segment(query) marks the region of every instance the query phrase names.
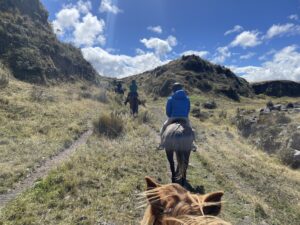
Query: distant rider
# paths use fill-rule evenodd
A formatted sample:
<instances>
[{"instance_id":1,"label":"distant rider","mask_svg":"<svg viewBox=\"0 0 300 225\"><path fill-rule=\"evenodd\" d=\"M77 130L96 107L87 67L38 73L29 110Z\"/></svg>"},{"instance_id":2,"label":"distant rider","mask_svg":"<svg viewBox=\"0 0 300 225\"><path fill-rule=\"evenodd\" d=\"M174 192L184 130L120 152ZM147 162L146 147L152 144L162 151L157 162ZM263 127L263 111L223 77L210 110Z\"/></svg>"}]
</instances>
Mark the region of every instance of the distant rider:
<instances>
[{"instance_id":1,"label":"distant rider","mask_svg":"<svg viewBox=\"0 0 300 225\"><path fill-rule=\"evenodd\" d=\"M183 89L183 85L179 84L181 83L175 82L172 88L173 94L170 98L169 96L166 106L166 114L168 118L164 123L162 127L160 133L161 137L168 125L172 124L175 121L179 119L185 121L187 126L191 128L190 122L188 116L189 116L190 108L190 100L186 93ZM197 147L193 144L193 151L196 151ZM160 149L164 149L163 148L162 142L158 148Z\"/></svg>"},{"instance_id":2,"label":"distant rider","mask_svg":"<svg viewBox=\"0 0 300 225\"><path fill-rule=\"evenodd\" d=\"M131 93L131 94L135 95L133 94L139 95L137 93L138 87L136 81L137 80L132 80L132 81L129 88Z\"/></svg>"},{"instance_id":3,"label":"distant rider","mask_svg":"<svg viewBox=\"0 0 300 225\"><path fill-rule=\"evenodd\" d=\"M115 91L115 92L120 94L124 94L124 92L121 81L118 81L117 84Z\"/></svg>"}]
</instances>

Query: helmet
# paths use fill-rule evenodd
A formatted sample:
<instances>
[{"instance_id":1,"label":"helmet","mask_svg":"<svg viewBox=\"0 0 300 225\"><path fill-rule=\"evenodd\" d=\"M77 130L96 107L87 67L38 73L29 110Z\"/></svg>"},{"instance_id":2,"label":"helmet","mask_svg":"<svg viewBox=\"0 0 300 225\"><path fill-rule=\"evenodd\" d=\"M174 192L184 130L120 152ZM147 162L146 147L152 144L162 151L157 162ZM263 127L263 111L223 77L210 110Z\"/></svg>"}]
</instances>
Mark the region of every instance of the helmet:
<instances>
[{"instance_id":1,"label":"helmet","mask_svg":"<svg viewBox=\"0 0 300 225\"><path fill-rule=\"evenodd\" d=\"M175 92L179 90L182 90L183 89L183 85L178 82L174 83L172 87L172 91Z\"/></svg>"}]
</instances>

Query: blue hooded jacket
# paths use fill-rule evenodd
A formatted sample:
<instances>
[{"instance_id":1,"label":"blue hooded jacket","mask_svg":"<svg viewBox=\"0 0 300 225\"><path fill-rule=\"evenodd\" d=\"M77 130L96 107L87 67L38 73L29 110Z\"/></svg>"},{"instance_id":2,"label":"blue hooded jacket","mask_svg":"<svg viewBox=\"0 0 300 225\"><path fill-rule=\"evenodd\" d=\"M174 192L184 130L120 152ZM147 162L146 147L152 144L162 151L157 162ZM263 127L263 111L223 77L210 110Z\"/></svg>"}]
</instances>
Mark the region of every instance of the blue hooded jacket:
<instances>
[{"instance_id":1,"label":"blue hooded jacket","mask_svg":"<svg viewBox=\"0 0 300 225\"><path fill-rule=\"evenodd\" d=\"M178 90L180 91L176 91L170 98L169 96L166 107L166 113L168 117L188 117L190 110L190 102L189 98L186 94L184 90Z\"/></svg>"}]
</instances>

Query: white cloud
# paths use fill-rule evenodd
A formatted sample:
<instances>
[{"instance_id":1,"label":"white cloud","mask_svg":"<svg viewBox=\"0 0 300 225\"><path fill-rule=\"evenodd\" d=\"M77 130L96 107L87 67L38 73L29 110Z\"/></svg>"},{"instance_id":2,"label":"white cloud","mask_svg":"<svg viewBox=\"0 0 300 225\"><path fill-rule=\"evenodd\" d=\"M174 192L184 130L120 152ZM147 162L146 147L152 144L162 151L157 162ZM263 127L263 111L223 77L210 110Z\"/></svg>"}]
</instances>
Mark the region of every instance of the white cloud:
<instances>
[{"instance_id":1,"label":"white cloud","mask_svg":"<svg viewBox=\"0 0 300 225\"><path fill-rule=\"evenodd\" d=\"M228 47L226 46L222 47L218 47L213 59L211 60L215 63L224 63L226 59L231 57L232 53L230 52Z\"/></svg>"},{"instance_id":2,"label":"white cloud","mask_svg":"<svg viewBox=\"0 0 300 225\"><path fill-rule=\"evenodd\" d=\"M158 38L154 38L152 37L148 39L145 38L140 40L148 49L154 49L155 53L160 57L164 56L168 53L172 51L173 47L177 45L177 40L174 36L170 36L165 40L163 40Z\"/></svg>"},{"instance_id":3,"label":"white cloud","mask_svg":"<svg viewBox=\"0 0 300 225\"><path fill-rule=\"evenodd\" d=\"M233 28L225 32L224 35L226 36L233 33L237 33L243 31L244 28L243 27L239 25L235 25Z\"/></svg>"},{"instance_id":4,"label":"white cloud","mask_svg":"<svg viewBox=\"0 0 300 225\"><path fill-rule=\"evenodd\" d=\"M105 41L105 38L103 34L105 26L105 22L101 19L99 19L95 16L91 14L92 3L89 1L85 1L79 0L75 5L71 4L66 5L56 14L56 18L53 22L53 28L56 34L60 36L66 41L71 42L77 46L92 46L98 44L104 45Z\"/></svg>"},{"instance_id":5,"label":"white cloud","mask_svg":"<svg viewBox=\"0 0 300 225\"><path fill-rule=\"evenodd\" d=\"M273 59L264 63L259 67L252 66L244 67L231 67L233 71L241 75L249 81L252 82L270 80L291 80L299 82L300 80L300 53L295 45L291 45L293 46L288 46L277 52L273 57Z\"/></svg>"},{"instance_id":6,"label":"white cloud","mask_svg":"<svg viewBox=\"0 0 300 225\"><path fill-rule=\"evenodd\" d=\"M83 17L82 22L80 22L75 25L74 36L74 44L77 46L92 46L96 44L102 44L102 46L105 42L105 38L102 34L104 30L105 23L102 19L98 20L98 18L90 13L87 14L87 15Z\"/></svg>"},{"instance_id":7,"label":"white cloud","mask_svg":"<svg viewBox=\"0 0 300 225\"><path fill-rule=\"evenodd\" d=\"M271 50L267 52L258 58L259 60L264 61L268 59L268 57L272 56L273 55L277 52L275 49L271 49Z\"/></svg>"},{"instance_id":8,"label":"white cloud","mask_svg":"<svg viewBox=\"0 0 300 225\"><path fill-rule=\"evenodd\" d=\"M293 14L288 17L289 19L298 21L299 19L298 15L297 14Z\"/></svg>"},{"instance_id":9,"label":"white cloud","mask_svg":"<svg viewBox=\"0 0 300 225\"><path fill-rule=\"evenodd\" d=\"M142 53L136 56L119 55L115 55L108 52L99 47L89 47L81 49L85 59L90 62L99 73L99 74L112 77L123 77L140 73L149 70L153 69L159 66L168 62L169 61L161 61L158 56L153 53Z\"/></svg>"},{"instance_id":10,"label":"white cloud","mask_svg":"<svg viewBox=\"0 0 300 225\"><path fill-rule=\"evenodd\" d=\"M147 29L155 33L161 34L163 31L161 27L162 26L149 26Z\"/></svg>"},{"instance_id":11,"label":"white cloud","mask_svg":"<svg viewBox=\"0 0 300 225\"><path fill-rule=\"evenodd\" d=\"M269 29L264 37L264 39L269 39L273 38L277 36L292 35L300 34L300 26L292 23L286 23L288 24L284 24L272 25Z\"/></svg>"},{"instance_id":12,"label":"white cloud","mask_svg":"<svg viewBox=\"0 0 300 225\"><path fill-rule=\"evenodd\" d=\"M256 55L256 53L252 52L250 52L244 55L242 55L241 54L240 59L246 60L247 59L249 59Z\"/></svg>"},{"instance_id":13,"label":"white cloud","mask_svg":"<svg viewBox=\"0 0 300 225\"><path fill-rule=\"evenodd\" d=\"M139 48L136 49L136 53L137 55L141 55L145 54L145 51Z\"/></svg>"},{"instance_id":14,"label":"white cloud","mask_svg":"<svg viewBox=\"0 0 300 225\"><path fill-rule=\"evenodd\" d=\"M204 58L209 55L209 52L207 51L200 51L188 50L190 51L186 51L180 54L183 55L187 55L185 56L190 55L196 55L202 58Z\"/></svg>"},{"instance_id":15,"label":"white cloud","mask_svg":"<svg viewBox=\"0 0 300 225\"><path fill-rule=\"evenodd\" d=\"M239 66L229 66L230 69L235 73L239 75L241 75L245 78L246 75L252 73L258 73L256 72L260 71L261 67L253 66L237 67Z\"/></svg>"},{"instance_id":16,"label":"white cloud","mask_svg":"<svg viewBox=\"0 0 300 225\"><path fill-rule=\"evenodd\" d=\"M115 5L114 5L112 0L102 0L100 6L100 12L106 12L116 14L120 13L122 11Z\"/></svg>"},{"instance_id":17,"label":"white cloud","mask_svg":"<svg viewBox=\"0 0 300 225\"><path fill-rule=\"evenodd\" d=\"M55 33L59 35L63 35L64 34L66 30L70 29L75 26L76 23L78 23L80 17L80 13L78 9L76 8L64 8L56 14L56 18L53 22L53 28Z\"/></svg>"},{"instance_id":18,"label":"white cloud","mask_svg":"<svg viewBox=\"0 0 300 225\"><path fill-rule=\"evenodd\" d=\"M81 13L86 14L92 9L92 3L89 1L85 1L79 0L77 3L77 7L78 9Z\"/></svg>"},{"instance_id":19,"label":"white cloud","mask_svg":"<svg viewBox=\"0 0 300 225\"><path fill-rule=\"evenodd\" d=\"M261 44L261 40L260 42L258 35L260 34L256 31L245 31L238 35L237 35L235 39L231 42L230 47L235 47L240 46L244 48L253 47L258 45Z\"/></svg>"}]
</instances>

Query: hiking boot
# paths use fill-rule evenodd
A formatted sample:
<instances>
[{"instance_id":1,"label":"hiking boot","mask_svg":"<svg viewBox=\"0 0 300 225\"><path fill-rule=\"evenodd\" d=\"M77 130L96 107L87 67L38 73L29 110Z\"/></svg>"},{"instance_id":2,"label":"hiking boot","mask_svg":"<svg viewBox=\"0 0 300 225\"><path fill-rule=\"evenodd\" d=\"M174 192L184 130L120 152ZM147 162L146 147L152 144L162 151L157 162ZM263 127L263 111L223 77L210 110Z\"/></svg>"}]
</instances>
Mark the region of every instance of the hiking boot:
<instances>
[{"instance_id":1,"label":"hiking boot","mask_svg":"<svg viewBox=\"0 0 300 225\"><path fill-rule=\"evenodd\" d=\"M197 146L194 142L192 145L192 149L190 149L194 152L198 151L197 150Z\"/></svg>"}]
</instances>

